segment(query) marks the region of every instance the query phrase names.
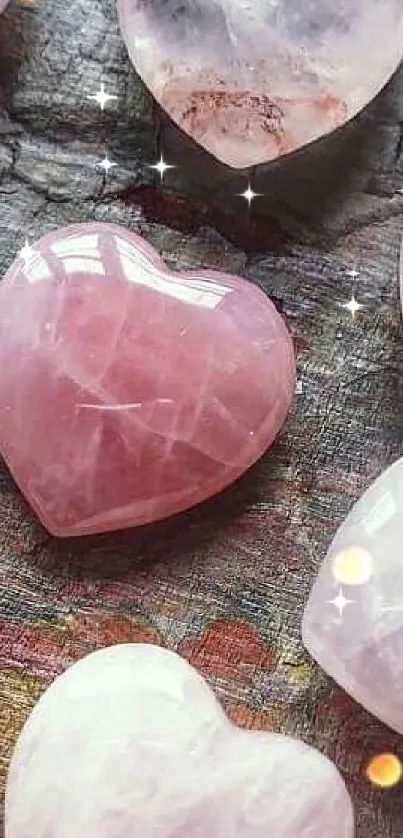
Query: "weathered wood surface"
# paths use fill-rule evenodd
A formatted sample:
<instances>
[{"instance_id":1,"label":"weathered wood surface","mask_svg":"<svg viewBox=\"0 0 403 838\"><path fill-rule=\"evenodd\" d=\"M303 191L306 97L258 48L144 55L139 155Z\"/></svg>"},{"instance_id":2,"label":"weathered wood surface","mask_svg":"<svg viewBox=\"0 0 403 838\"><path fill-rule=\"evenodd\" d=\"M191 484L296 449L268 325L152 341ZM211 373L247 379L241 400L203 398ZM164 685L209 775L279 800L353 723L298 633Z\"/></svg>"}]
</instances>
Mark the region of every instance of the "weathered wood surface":
<instances>
[{"instance_id":1,"label":"weathered wood surface","mask_svg":"<svg viewBox=\"0 0 403 838\"><path fill-rule=\"evenodd\" d=\"M35 699L58 672L89 649L122 639L152 639L183 653L205 673L233 718L241 724L279 729L303 737L333 758L345 777L356 807L358 838L401 838L403 827L403 786L387 792L372 788L362 774L366 763L375 752L391 749L403 755L403 741L359 708L317 668L302 648L299 631L301 612L316 570L339 523L371 479L403 452L403 336L398 302L397 259L401 230L403 173L402 168L403 76L401 72L361 117L334 136L270 168L251 173L253 188L264 195L253 203L250 219L245 202L236 195L246 187L247 176L226 170L199 150L159 113L129 63L119 32L113 0L27 0L25 7L13 2L0 22L0 276L8 268L27 235L32 239L75 220L111 220L143 233L173 266L217 266L248 276L278 300L296 337L301 392L281 438L257 467L222 496L173 521L116 536L57 543L35 522L3 466L0 475L0 759L2 787L14 739ZM148 165L156 160L161 145L168 161L178 164L161 188ZM351 268L359 272L354 294L365 307L354 321L340 305L352 296ZM89 97L99 89L101 80L116 97L103 114ZM117 164L106 178L96 164L106 154Z\"/></svg>"}]
</instances>

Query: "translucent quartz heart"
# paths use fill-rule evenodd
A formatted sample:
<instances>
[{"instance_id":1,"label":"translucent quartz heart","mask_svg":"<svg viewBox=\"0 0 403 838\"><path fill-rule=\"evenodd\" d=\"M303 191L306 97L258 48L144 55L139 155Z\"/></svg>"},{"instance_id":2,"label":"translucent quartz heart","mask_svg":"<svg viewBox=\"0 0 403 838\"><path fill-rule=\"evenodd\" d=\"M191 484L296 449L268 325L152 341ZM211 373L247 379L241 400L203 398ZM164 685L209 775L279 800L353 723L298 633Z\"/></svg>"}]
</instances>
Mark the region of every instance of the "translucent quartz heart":
<instances>
[{"instance_id":1,"label":"translucent quartz heart","mask_svg":"<svg viewBox=\"0 0 403 838\"><path fill-rule=\"evenodd\" d=\"M3 11L8 4L9 0L0 0L0 13Z\"/></svg>"},{"instance_id":2,"label":"translucent quartz heart","mask_svg":"<svg viewBox=\"0 0 403 838\"><path fill-rule=\"evenodd\" d=\"M331 131L354 115L375 96L398 65L403 53L403 21L401 0L247 0L165 0L157 3L134 0L117 0L121 28L131 57L137 70L156 98L180 127L217 158L235 168L255 165L292 151Z\"/></svg>"},{"instance_id":3,"label":"translucent quartz heart","mask_svg":"<svg viewBox=\"0 0 403 838\"><path fill-rule=\"evenodd\" d=\"M20 255L0 285L0 449L16 481L49 531L60 536L112 530L159 519L191 506L217 492L245 471L271 443L286 417L295 385L295 364L291 338L279 314L264 293L246 280L212 271L171 272L144 240L114 225L88 224L69 227L43 238L27 253Z\"/></svg>"},{"instance_id":4,"label":"translucent quartz heart","mask_svg":"<svg viewBox=\"0 0 403 838\"><path fill-rule=\"evenodd\" d=\"M359 702L380 719L403 734L403 582L402 559L403 507L403 457L380 476L354 507L334 539L311 594L303 617L303 640L311 654L330 675ZM341 610L329 601L337 597L340 589L344 598L352 601Z\"/></svg>"},{"instance_id":5,"label":"translucent quartz heart","mask_svg":"<svg viewBox=\"0 0 403 838\"><path fill-rule=\"evenodd\" d=\"M84 838L244 838L352 838L354 833L352 806L343 782L335 767L315 750L287 736L239 730L227 720L210 689L194 669L177 655L154 646L130 644L111 647L89 655L60 676L39 701L22 732L11 763L6 796L6 838L63 838L68 835Z\"/></svg>"}]
</instances>

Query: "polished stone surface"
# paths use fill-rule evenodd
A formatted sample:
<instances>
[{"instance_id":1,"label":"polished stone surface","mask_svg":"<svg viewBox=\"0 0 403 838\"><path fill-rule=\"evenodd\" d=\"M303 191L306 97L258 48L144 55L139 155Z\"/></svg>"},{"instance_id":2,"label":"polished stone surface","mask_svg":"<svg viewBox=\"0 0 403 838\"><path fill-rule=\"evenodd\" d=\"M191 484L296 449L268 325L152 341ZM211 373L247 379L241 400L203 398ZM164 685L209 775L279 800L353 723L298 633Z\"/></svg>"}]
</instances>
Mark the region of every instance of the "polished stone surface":
<instances>
[{"instance_id":1,"label":"polished stone surface","mask_svg":"<svg viewBox=\"0 0 403 838\"><path fill-rule=\"evenodd\" d=\"M303 743L283 735L239 730L228 721L207 684L187 662L175 654L154 646L130 644L105 648L81 660L55 681L34 709L20 737L11 763L6 796L6 838L168 838L354 838L352 805L342 779L330 761Z\"/></svg>"},{"instance_id":2,"label":"polished stone surface","mask_svg":"<svg viewBox=\"0 0 403 838\"><path fill-rule=\"evenodd\" d=\"M117 226L95 223L68 227L47 236L19 256L0 286L0 449L17 483L48 530L60 536L106 531L154 521L190 507L227 486L257 460L273 440L284 420L295 388L295 366L292 342L283 320L265 294L254 285L238 277L212 271L171 272L145 240Z\"/></svg>"},{"instance_id":3,"label":"polished stone surface","mask_svg":"<svg viewBox=\"0 0 403 838\"><path fill-rule=\"evenodd\" d=\"M302 631L304 643L312 655L339 684L369 711L398 732L403 733L403 575L402 552L403 517L403 459L400 459L381 475L355 505L336 535L314 585L304 614ZM348 604L338 606L331 601L339 597L340 592Z\"/></svg>"},{"instance_id":4,"label":"polished stone surface","mask_svg":"<svg viewBox=\"0 0 403 838\"><path fill-rule=\"evenodd\" d=\"M253 0L170 0L142 3L132 0L117 0L121 28L134 65L156 98L180 127L220 160L237 169L265 162L292 151L333 130L354 115L374 97L397 67L403 53L403 21L401 0Z\"/></svg>"}]
</instances>

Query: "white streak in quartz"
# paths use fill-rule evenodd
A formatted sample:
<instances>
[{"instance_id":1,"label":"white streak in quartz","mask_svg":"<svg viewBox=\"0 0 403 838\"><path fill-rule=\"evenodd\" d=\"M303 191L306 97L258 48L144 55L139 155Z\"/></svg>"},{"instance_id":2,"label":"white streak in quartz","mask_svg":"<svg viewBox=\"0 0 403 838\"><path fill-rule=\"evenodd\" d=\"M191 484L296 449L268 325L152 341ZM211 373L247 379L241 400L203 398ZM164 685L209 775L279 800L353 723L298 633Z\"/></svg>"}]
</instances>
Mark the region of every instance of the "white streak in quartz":
<instances>
[{"instance_id":1,"label":"white streak in quartz","mask_svg":"<svg viewBox=\"0 0 403 838\"><path fill-rule=\"evenodd\" d=\"M161 399L159 398L152 402L147 403L141 402L129 404L96 404L80 403L78 407L104 411L123 411L128 410L130 411L134 409L142 408L146 405L151 406L158 404L175 404L172 399Z\"/></svg>"}]
</instances>

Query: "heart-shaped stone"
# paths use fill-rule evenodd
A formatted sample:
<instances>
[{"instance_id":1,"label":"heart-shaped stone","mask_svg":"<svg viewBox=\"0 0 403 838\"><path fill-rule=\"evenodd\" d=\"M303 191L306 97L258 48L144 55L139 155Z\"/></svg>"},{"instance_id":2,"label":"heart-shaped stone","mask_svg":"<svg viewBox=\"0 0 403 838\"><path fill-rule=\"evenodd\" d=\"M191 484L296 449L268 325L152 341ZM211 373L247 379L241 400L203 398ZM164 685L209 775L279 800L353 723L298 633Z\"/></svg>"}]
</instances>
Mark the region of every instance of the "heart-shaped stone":
<instances>
[{"instance_id":1,"label":"heart-shaped stone","mask_svg":"<svg viewBox=\"0 0 403 838\"><path fill-rule=\"evenodd\" d=\"M403 582L401 541L403 530L403 459L400 459L383 473L370 487L355 505L336 535L317 578L304 613L302 630L304 642L310 653L331 676L364 707L395 730L403 734Z\"/></svg>"},{"instance_id":2,"label":"heart-shaped stone","mask_svg":"<svg viewBox=\"0 0 403 838\"><path fill-rule=\"evenodd\" d=\"M55 681L35 707L19 739L10 768L6 796L6 838L194 838L352 838L354 832L352 806L344 784L333 764L304 743L281 735L239 730L228 721L208 686L194 669L176 654L154 646L131 644L105 648L81 660Z\"/></svg>"},{"instance_id":3,"label":"heart-shaped stone","mask_svg":"<svg viewBox=\"0 0 403 838\"><path fill-rule=\"evenodd\" d=\"M401 242L400 251L399 268L400 268L399 272L400 276L400 301L402 310L403 312L403 239ZM400 193L403 194L403 191Z\"/></svg>"},{"instance_id":4,"label":"heart-shaped stone","mask_svg":"<svg viewBox=\"0 0 403 838\"><path fill-rule=\"evenodd\" d=\"M145 240L114 225L87 224L68 227L44 237L36 245L24 249L0 285L0 449L17 483L48 530L58 536L107 531L160 519L191 506L219 491L246 470L269 446L284 421L295 386L295 365L292 341L280 315L261 289L240 278L212 271L171 272Z\"/></svg>"},{"instance_id":5,"label":"heart-shaped stone","mask_svg":"<svg viewBox=\"0 0 403 838\"><path fill-rule=\"evenodd\" d=\"M290 152L333 130L353 116L374 97L397 67L402 56L403 24L401 0L252 0L165 0L157 3L134 0L117 0L120 23L127 48L137 70L153 94L179 126L219 160L235 168L249 167Z\"/></svg>"}]
</instances>

